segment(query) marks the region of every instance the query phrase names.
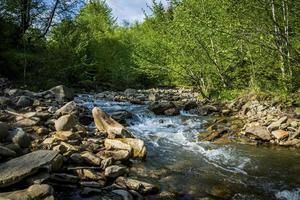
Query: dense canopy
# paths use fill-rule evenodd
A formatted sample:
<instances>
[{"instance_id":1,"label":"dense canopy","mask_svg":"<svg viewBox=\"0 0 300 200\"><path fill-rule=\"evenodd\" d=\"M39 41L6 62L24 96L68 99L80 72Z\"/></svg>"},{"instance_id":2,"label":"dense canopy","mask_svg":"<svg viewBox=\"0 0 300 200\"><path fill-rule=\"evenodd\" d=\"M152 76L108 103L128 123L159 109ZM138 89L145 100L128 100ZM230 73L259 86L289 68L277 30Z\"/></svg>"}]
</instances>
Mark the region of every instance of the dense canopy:
<instances>
[{"instance_id":1,"label":"dense canopy","mask_svg":"<svg viewBox=\"0 0 300 200\"><path fill-rule=\"evenodd\" d=\"M20 84L24 84L37 89L49 87L61 83L74 87L93 89L101 88L122 89L130 87L136 88L162 86L195 86L203 96L221 95L222 93L245 90L278 91L285 93L297 92L300 86L300 2L288 0L171 0L167 8L157 1L153 1L152 14L145 16L144 22L130 24L118 25L110 9L104 1L99 0L81 1L77 0L51 1L23 0L11 1L1 0L0 7L0 67L0 74L9 78Z\"/></svg>"}]
</instances>

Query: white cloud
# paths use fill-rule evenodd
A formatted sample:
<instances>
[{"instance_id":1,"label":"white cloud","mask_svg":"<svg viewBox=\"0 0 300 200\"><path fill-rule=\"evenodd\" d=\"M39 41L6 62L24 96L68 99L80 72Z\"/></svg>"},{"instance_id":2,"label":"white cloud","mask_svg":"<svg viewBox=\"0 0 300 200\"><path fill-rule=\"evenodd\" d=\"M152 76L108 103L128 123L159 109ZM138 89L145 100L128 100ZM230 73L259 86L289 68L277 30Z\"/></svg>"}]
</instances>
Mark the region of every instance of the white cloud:
<instances>
[{"instance_id":1,"label":"white cloud","mask_svg":"<svg viewBox=\"0 0 300 200\"><path fill-rule=\"evenodd\" d=\"M112 10L115 17L116 16L117 17L117 21L120 25L125 20L130 22L139 21L143 21L144 17L143 8L147 13L151 13L147 5L152 5L152 0L107 0L107 3ZM161 0L161 2L165 5L167 5L167 0Z\"/></svg>"}]
</instances>

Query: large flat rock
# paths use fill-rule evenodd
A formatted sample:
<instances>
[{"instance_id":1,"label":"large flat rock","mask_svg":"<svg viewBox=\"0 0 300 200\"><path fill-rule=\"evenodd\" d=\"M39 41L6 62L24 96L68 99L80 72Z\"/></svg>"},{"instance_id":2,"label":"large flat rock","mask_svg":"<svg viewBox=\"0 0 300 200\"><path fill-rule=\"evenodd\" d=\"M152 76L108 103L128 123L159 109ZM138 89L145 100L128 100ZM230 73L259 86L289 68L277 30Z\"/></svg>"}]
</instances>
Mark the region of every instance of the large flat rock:
<instances>
[{"instance_id":1,"label":"large flat rock","mask_svg":"<svg viewBox=\"0 0 300 200\"><path fill-rule=\"evenodd\" d=\"M4 163L0 164L0 188L2 187L6 187L14 184L20 181L24 178L37 172L41 167L50 163L58 154L58 152L49 150L38 150L14 159L8 161Z\"/></svg>"}]
</instances>

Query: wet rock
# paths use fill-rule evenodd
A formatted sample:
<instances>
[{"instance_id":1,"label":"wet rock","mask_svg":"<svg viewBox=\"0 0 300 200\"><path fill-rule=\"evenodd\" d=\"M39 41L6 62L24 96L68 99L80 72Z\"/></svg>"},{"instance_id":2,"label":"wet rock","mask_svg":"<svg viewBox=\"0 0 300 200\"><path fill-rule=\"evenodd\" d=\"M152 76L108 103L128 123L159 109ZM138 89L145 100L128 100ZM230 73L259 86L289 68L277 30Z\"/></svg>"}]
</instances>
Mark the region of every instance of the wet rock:
<instances>
[{"instance_id":1,"label":"wet rock","mask_svg":"<svg viewBox=\"0 0 300 200\"><path fill-rule=\"evenodd\" d=\"M55 133L55 137L60 140L64 141L73 140L80 139L80 136L77 134L71 131L58 131Z\"/></svg>"},{"instance_id":2,"label":"wet rock","mask_svg":"<svg viewBox=\"0 0 300 200\"><path fill-rule=\"evenodd\" d=\"M105 177L103 177L100 173L93 170L87 169L79 169L75 171L75 172L80 179L83 180L90 180L97 181L101 180L105 181Z\"/></svg>"},{"instance_id":3,"label":"wet rock","mask_svg":"<svg viewBox=\"0 0 300 200\"><path fill-rule=\"evenodd\" d=\"M149 110L150 110L156 114L159 115L164 115L166 110L173 109L171 108L176 108L176 106L171 102L155 102L151 104L150 103Z\"/></svg>"},{"instance_id":4,"label":"wet rock","mask_svg":"<svg viewBox=\"0 0 300 200\"><path fill-rule=\"evenodd\" d=\"M67 183L69 183L74 184L78 182L79 180L80 179L76 176L70 174L60 173L53 173L52 175L51 173L50 180L57 182L56 181L58 182Z\"/></svg>"},{"instance_id":5,"label":"wet rock","mask_svg":"<svg viewBox=\"0 0 300 200\"><path fill-rule=\"evenodd\" d=\"M16 152L10 149L0 145L0 156L3 157L15 157L17 155Z\"/></svg>"},{"instance_id":6,"label":"wet rock","mask_svg":"<svg viewBox=\"0 0 300 200\"><path fill-rule=\"evenodd\" d=\"M37 184L30 186L27 190L32 198L33 199L40 199L48 196L53 194L54 192L53 188L49 185L45 184L38 185L40 184Z\"/></svg>"},{"instance_id":7,"label":"wet rock","mask_svg":"<svg viewBox=\"0 0 300 200\"><path fill-rule=\"evenodd\" d=\"M126 119L128 119L132 117L132 114L130 112L126 111L118 111L111 113L111 117L118 122L124 124L126 124Z\"/></svg>"},{"instance_id":8,"label":"wet rock","mask_svg":"<svg viewBox=\"0 0 300 200\"><path fill-rule=\"evenodd\" d=\"M68 131L72 129L72 128L76 126L77 122L75 117L72 115L65 115L61 117L55 121L55 129L58 131Z\"/></svg>"},{"instance_id":9,"label":"wet rock","mask_svg":"<svg viewBox=\"0 0 300 200\"><path fill-rule=\"evenodd\" d=\"M131 157L134 158L140 158L142 159L146 157L146 148L143 140L132 138L121 138L123 139L118 139L122 142L129 145L132 149Z\"/></svg>"},{"instance_id":10,"label":"wet rock","mask_svg":"<svg viewBox=\"0 0 300 200\"><path fill-rule=\"evenodd\" d=\"M285 116L281 118L275 122L271 123L268 127L268 130L271 131L278 129L279 129L280 125L286 122L288 118Z\"/></svg>"},{"instance_id":11,"label":"wet rock","mask_svg":"<svg viewBox=\"0 0 300 200\"><path fill-rule=\"evenodd\" d=\"M18 99L17 103L16 101L16 106L20 108L28 107L32 105L33 102L29 97L25 96L20 96Z\"/></svg>"},{"instance_id":12,"label":"wet rock","mask_svg":"<svg viewBox=\"0 0 300 200\"><path fill-rule=\"evenodd\" d=\"M64 161L64 157L60 154L58 154L51 162L51 171L56 172L60 170L61 170L62 166L63 168Z\"/></svg>"},{"instance_id":13,"label":"wet rock","mask_svg":"<svg viewBox=\"0 0 300 200\"><path fill-rule=\"evenodd\" d=\"M78 111L78 109L77 105L74 101L70 101L72 102L69 102L55 112L55 115L59 115L57 116L71 114L76 115Z\"/></svg>"},{"instance_id":14,"label":"wet rock","mask_svg":"<svg viewBox=\"0 0 300 200\"><path fill-rule=\"evenodd\" d=\"M81 155L82 154L76 153L75 153L71 155L70 158L74 163L79 164L79 165L84 163L84 161L85 161Z\"/></svg>"},{"instance_id":15,"label":"wet rock","mask_svg":"<svg viewBox=\"0 0 300 200\"><path fill-rule=\"evenodd\" d=\"M18 145L23 148L26 148L30 146L31 142L31 140L27 133L26 133L22 130L24 129L18 128L12 133L11 139L13 143Z\"/></svg>"},{"instance_id":16,"label":"wet rock","mask_svg":"<svg viewBox=\"0 0 300 200\"><path fill-rule=\"evenodd\" d=\"M132 147L130 145L123 142L119 140L115 139L105 139L105 140L104 144L106 149L109 150L126 150L131 153L132 149Z\"/></svg>"},{"instance_id":17,"label":"wet rock","mask_svg":"<svg viewBox=\"0 0 300 200\"><path fill-rule=\"evenodd\" d=\"M101 181L98 182L94 181L80 181L79 184L84 187L97 188L101 188L105 186L105 182Z\"/></svg>"},{"instance_id":18,"label":"wet rock","mask_svg":"<svg viewBox=\"0 0 300 200\"><path fill-rule=\"evenodd\" d=\"M126 167L125 166L113 165L108 167L105 170L105 176L111 178L116 178L127 173L128 171Z\"/></svg>"},{"instance_id":19,"label":"wet rock","mask_svg":"<svg viewBox=\"0 0 300 200\"><path fill-rule=\"evenodd\" d=\"M111 192L121 196L123 199L124 200L133 200L133 197L132 196L128 191L119 189L118 190L114 190Z\"/></svg>"},{"instance_id":20,"label":"wet rock","mask_svg":"<svg viewBox=\"0 0 300 200\"><path fill-rule=\"evenodd\" d=\"M55 98L55 99L60 100L73 100L74 96L74 93L72 89L65 87L67 86L60 85L58 86L57 86L49 90L50 92L54 94Z\"/></svg>"},{"instance_id":21,"label":"wet rock","mask_svg":"<svg viewBox=\"0 0 300 200\"><path fill-rule=\"evenodd\" d=\"M0 199L15 200L36 200L45 199L52 196L54 192L53 188L49 185L43 184L36 184L31 186L27 189L23 190L19 190L12 192L0 193Z\"/></svg>"},{"instance_id":22,"label":"wet rock","mask_svg":"<svg viewBox=\"0 0 300 200\"><path fill-rule=\"evenodd\" d=\"M92 111L93 116L97 129L101 132L106 132L108 133L110 138L121 137L127 136L128 134L128 133L123 126L113 119L106 113L99 108L95 107Z\"/></svg>"},{"instance_id":23,"label":"wet rock","mask_svg":"<svg viewBox=\"0 0 300 200\"><path fill-rule=\"evenodd\" d=\"M102 160L94 154L90 152L85 152L81 154L82 159L87 163L93 165L100 166L101 164L101 162Z\"/></svg>"},{"instance_id":24,"label":"wet rock","mask_svg":"<svg viewBox=\"0 0 300 200\"><path fill-rule=\"evenodd\" d=\"M116 161L119 161L128 160L130 156L130 152L126 150L120 150L110 151L106 150L108 151L99 152L99 154L96 154L102 157L108 158L111 157Z\"/></svg>"},{"instance_id":25,"label":"wet rock","mask_svg":"<svg viewBox=\"0 0 300 200\"><path fill-rule=\"evenodd\" d=\"M9 133L8 134L9 128L9 127L6 123L2 122L0 122L0 140L1 140L7 137Z\"/></svg>"},{"instance_id":26,"label":"wet rock","mask_svg":"<svg viewBox=\"0 0 300 200\"><path fill-rule=\"evenodd\" d=\"M0 188L2 187L6 187L14 184L20 181L24 178L33 174L37 172L39 168L43 167L41 166L49 165L50 163L58 154L57 152L48 150L39 150L22 156L17 158L15 158L4 163L0 164Z\"/></svg>"},{"instance_id":27,"label":"wet rock","mask_svg":"<svg viewBox=\"0 0 300 200\"><path fill-rule=\"evenodd\" d=\"M281 140L285 138L289 137L289 133L287 131L281 130L274 130L276 131L272 131L272 134L276 139Z\"/></svg>"},{"instance_id":28,"label":"wet rock","mask_svg":"<svg viewBox=\"0 0 300 200\"><path fill-rule=\"evenodd\" d=\"M266 127L260 126L253 126L251 127L247 127L245 132L247 133L245 134L251 134L262 140L268 141L272 140L271 139L270 133Z\"/></svg>"},{"instance_id":29,"label":"wet rock","mask_svg":"<svg viewBox=\"0 0 300 200\"><path fill-rule=\"evenodd\" d=\"M123 177L118 177L116 181L117 184L123 187L129 188L129 189L137 191L142 194L154 194L159 192L159 187L152 184L142 181L137 180L135 179Z\"/></svg>"},{"instance_id":30,"label":"wet rock","mask_svg":"<svg viewBox=\"0 0 300 200\"><path fill-rule=\"evenodd\" d=\"M164 114L168 116L172 116L179 115L179 110L176 108L171 108L169 109L164 111Z\"/></svg>"}]
</instances>

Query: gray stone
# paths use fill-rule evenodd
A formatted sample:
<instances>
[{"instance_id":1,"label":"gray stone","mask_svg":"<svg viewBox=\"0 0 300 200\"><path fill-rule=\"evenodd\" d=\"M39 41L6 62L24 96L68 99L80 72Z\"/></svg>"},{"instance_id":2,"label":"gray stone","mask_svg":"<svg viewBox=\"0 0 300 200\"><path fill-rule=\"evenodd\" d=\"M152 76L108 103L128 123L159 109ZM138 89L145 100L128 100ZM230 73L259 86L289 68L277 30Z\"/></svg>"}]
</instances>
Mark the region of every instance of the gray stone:
<instances>
[{"instance_id":1,"label":"gray stone","mask_svg":"<svg viewBox=\"0 0 300 200\"><path fill-rule=\"evenodd\" d=\"M281 118L275 122L271 123L268 127L268 130L271 131L276 130L274 129L279 129L280 125L286 122L288 118L285 116Z\"/></svg>"},{"instance_id":2,"label":"gray stone","mask_svg":"<svg viewBox=\"0 0 300 200\"><path fill-rule=\"evenodd\" d=\"M67 86L60 85L55 87L54 87L49 90L51 92L54 94L56 99L59 100L73 100L74 96L74 91L72 89L65 87Z\"/></svg>"},{"instance_id":3,"label":"gray stone","mask_svg":"<svg viewBox=\"0 0 300 200\"><path fill-rule=\"evenodd\" d=\"M0 140L6 138L7 137L9 133L8 134L9 127L6 123L2 122L0 122Z\"/></svg>"},{"instance_id":4,"label":"gray stone","mask_svg":"<svg viewBox=\"0 0 300 200\"><path fill-rule=\"evenodd\" d=\"M246 130L246 134L251 134L257 137L262 140L268 141L271 140L271 136L270 133L266 127L260 126L254 126L252 127L247 127Z\"/></svg>"},{"instance_id":5,"label":"gray stone","mask_svg":"<svg viewBox=\"0 0 300 200\"><path fill-rule=\"evenodd\" d=\"M47 150L39 150L22 156L17 158L15 158L4 163L0 164L0 188L9 186L14 184L20 181L26 177L31 175L35 173L42 167L46 165L49 165L52 160L58 155L58 152Z\"/></svg>"},{"instance_id":6,"label":"gray stone","mask_svg":"<svg viewBox=\"0 0 300 200\"><path fill-rule=\"evenodd\" d=\"M13 134L12 141L15 144L19 145L20 147L25 148L29 147L31 143L31 139L30 138L27 134L28 133L26 133L22 130L24 129L18 128L14 131L15 132L11 134Z\"/></svg>"},{"instance_id":7,"label":"gray stone","mask_svg":"<svg viewBox=\"0 0 300 200\"><path fill-rule=\"evenodd\" d=\"M158 186L142 181L137 180L135 179L123 177L118 177L116 181L117 184L123 187L126 187L132 190L134 190L139 192L142 194L153 194L158 192L159 190Z\"/></svg>"},{"instance_id":8,"label":"gray stone","mask_svg":"<svg viewBox=\"0 0 300 200\"><path fill-rule=\"evenodd\" d=\"M92 165L99 166L101 165L101 162L102 160L94 154L90 152L85 152L81 154L82 159L87 163Z\"/></svg>"},{"instance_id":9,"label":"gray stone","mask_svg":"<svg viewBox=\"0 0 300 200\"><path fill-rule=\"evenodd\" d=\"M105 170L105 176L108 177L112 178L116 178L127 173L127 171L128 171L126 167L123 166L113 165L108 167Z\"/></svg>"},{"instance_id":10,"label":"gray stone","mask_svg":"<svg viewBox=\"0 0 300 200\"><path fill-rule=\"evenodd\" d=\"M13 200L38 200L47 198L53 195L53 189L50 185L42 184L35 184L24 190L19 190L12 192L0 193L0 199Z\"/></svg>"},{"instance_id":11,"label":"gray stone","mask_svg":"<svg viewBox=\"0 0 300 200\"><path fill-rule=\"evenodd\" d=\"M0 156L5 157L15 157L16 156L16 152L10 149L0 145Z\"/></svg>"},{"instance_id":12,"label":"gray stone","mask_svg":"<svg viewBox=\"0 0 300 200\"><path fill-rule=\"evenodd\" d=\"M66 115L62 116L58 119L55 122L55 129L58 131L66 131L70 130L76 126L77 122L77 121L73 115Z\"/></svg>"},{"instance_id":13,"label":"gray stone","mask_svg":"<svg viewBox=\"0 0 300 200\"><path fill-rule=\"evenodd\" d=\"M72 114L76 114L78 110L77 104L73 101L72 101L70 102L69 102L55 112L55 114L60 116L61 115Z\"/></svg>"},{"instance_id":14,"label":"gray stone","mask_svg":"<svg viewBox=\"0 0 300 200\"><path fill-rule=\"evenodd\" d=\"M100 156L102 157L102 156L106 158L112 157L115 161L119 161L128 160L130 156L130 152L127 150L116 150L112 151L106 150L108 151L103 151Z\"/></svg>"},{"instance_id":15,"label":"gray stone","mask_svg":"<svg viewBox=\"0 0 300 200\"><path fill-rule=\"evenodd\" d=\"M16 101L16 106L22 108L31 106L33 102L29 97L25 96L20 96L17 102Z\"/></svg>"}]
</instances>

